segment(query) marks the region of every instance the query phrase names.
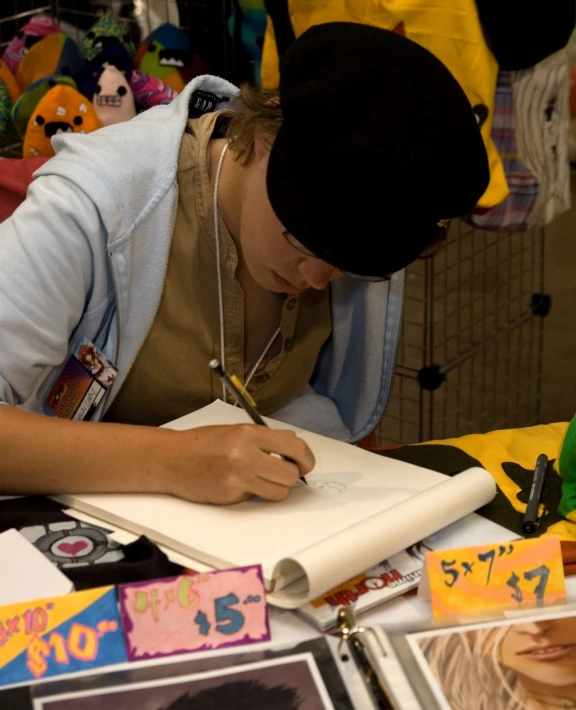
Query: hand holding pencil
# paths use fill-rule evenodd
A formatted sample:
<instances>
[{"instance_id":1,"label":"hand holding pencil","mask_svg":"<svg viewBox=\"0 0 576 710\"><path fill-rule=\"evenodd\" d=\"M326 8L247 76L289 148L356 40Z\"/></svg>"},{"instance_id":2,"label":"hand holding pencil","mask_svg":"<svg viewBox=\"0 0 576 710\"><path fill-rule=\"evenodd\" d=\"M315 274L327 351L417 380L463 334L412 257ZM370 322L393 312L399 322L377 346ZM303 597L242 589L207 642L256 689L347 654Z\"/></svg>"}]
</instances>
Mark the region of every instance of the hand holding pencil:
<instances>
[{"instance_id":1,"label":"hand holding pencil","mask_svg":"<svg viewBox=\"0 0 576 710\"><path fill-rule=\"evenodd\" d=\"M218 360L214 359L209 362L211 367L221 380L226 388L233 396L237 402L247 413L255 424L266 427L268 426L257 411L255 403L242 386L236 379L229 377ZM293 464L298 465L294 459L286 456L280 456L284 460ZM307 485L307 481L302 473L300 480Z\"/></svg>"}]
</instances>

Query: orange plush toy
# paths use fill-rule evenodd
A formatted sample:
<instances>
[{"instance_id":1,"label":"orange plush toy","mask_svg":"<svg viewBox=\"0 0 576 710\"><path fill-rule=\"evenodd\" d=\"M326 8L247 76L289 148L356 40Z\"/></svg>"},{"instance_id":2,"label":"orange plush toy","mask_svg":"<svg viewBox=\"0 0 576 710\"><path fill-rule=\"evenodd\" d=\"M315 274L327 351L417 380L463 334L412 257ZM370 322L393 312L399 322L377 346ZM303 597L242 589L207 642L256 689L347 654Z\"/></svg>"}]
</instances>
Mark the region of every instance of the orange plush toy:
<instances>
[{"instance_id":1,"label":"orange plush toy","mask_svg":"<svg viewBox=\"0 0 576 710\"><path fill-rule=\"evenodd\" d=\"M74 76L81 71L85 61L73 39L62 33L56 33L47 36L34 45L25 55L18 68L15 78L23 91L37 81L47 76L56 74L68 76Z\"/></svg>"},{"instance_id":2,"label":"orange plush toy","mask_svg":"<svg viewBox=\"0 0 576 710\"><path fill-rule=\"evenodd\" d=\"M23 157L53 156L55 153L51 143L51 138L55 135L68 132L83 133L88 133L98 129L100 125L97 115L90 101L71 86L63 85L57 85L48 92L39 103L29 121L23 146Z\"/></svg>"},{"instance_id":3,"label":"orange plush toy","mask_svg":"<svg viewBox=\"0 0 576 710\"><path fill-rule=\"evenodd\" d=\"M21 93L20 88L14 76L4 61L0 60L0 81L3 81L9 92L12 104L15 103Z\"/></svg>"}]
</instances>

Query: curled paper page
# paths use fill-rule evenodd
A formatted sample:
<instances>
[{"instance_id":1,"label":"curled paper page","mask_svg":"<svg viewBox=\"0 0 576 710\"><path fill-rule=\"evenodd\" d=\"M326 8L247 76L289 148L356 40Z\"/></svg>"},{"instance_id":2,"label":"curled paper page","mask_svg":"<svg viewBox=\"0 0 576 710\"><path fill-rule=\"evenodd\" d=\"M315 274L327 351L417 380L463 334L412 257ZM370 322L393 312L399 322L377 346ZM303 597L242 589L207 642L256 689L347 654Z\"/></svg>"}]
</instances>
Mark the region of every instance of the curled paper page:
<instances>
[{"instance_id":1,"label":"curled paper page","mask_svg":"<svg viewBox=\"0 0 576 710\"><path fill-rule=\"evenodd\" d=\"M289 609L297 608L310 601L329 589L463 517L490 502L495 497L496 487L493 477L483 468L471 468L405 500L279 562L274 569L273 580L280 582L268 596L269 602L276 606ZM291 579L297 580L279 589L280 584Z\"/></svg>"}]
</instances>

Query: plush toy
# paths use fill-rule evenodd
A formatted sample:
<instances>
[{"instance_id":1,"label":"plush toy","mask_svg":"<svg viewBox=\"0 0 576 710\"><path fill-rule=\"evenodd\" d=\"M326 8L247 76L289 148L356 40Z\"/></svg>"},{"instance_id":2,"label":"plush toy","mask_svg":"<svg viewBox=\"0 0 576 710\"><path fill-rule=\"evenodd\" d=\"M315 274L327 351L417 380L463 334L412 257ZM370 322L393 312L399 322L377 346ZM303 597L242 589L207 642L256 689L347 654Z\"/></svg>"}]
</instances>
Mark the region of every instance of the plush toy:
<instances>
[{"instance_id":1,"label":"plush toy","mask_svg":"<svg viewBox=\"0 0 576 710\"><path fill-rule=\"evenodd\" d=\"M193 52L190 40L183 31L171 24L165 23L151 33L140 47L136 59L137 68L150 75L161 79L173 89L179 92L183 89L186 83L197 76L207 73L208 69L197 53Z\"/></svg>"},{"instance_id":2,"label":"plush toy","mask_svg":"<svg viewBox=\"0 0 576 710\"><path fill-rule=\"evenodd\" d=\"M70 77L59 75L53 75L39 80L26 89L20 96L12 108L12 120L19 137L23 140L25 136L29 120L40 101L51 89L57 85L67 85L76 88L76 82Z\"/></svg>"},{"instance_id":3,"label":"plush toy","mask_svg":"<svg viewBox=\"0 0 576 710\"><path fill-rule=\"evenodd\" d=\"M130 87L137 103L142 109L147 109L160 104L169 104L179 93L170 87L163 81L138 70L134 70L131 75L130 82Z\"/></svg>"},{"instance_id":4,"label":"plush toy","mask_svg":"<svg viewBox=\"0 0 576 710\"><path fill-rule=\"evenodd\" d=\"M109 66L114 66L120 70L125 76L129 83L133 69L133 63L124 45L118 39L112 39L98 55L84 65L81 72L74 77L76 81L79 91L86 97L91 100L95 93L98 82L103 71Z\"/></svg>"},{"instance_id":5,"label":"plush toy","mask_svg":"<svg viewBox=\"0 0 576 710\"><path fill-rule=\"evenodd\" d=\"M11 113L12 103L10 93L7 86L3 80L0 80L0 140L2 140L6 135L10 126L11 120Z\"/></svg>"},{"instance_id":6,"label":"plush toy","mask_svg":"<svg viewBox=\"0 0 576 710\"><path fill-rule=\"evenodd\" d=\"M562 485L562 496L558 511L562 516L576 523L576 416L569 425L561 445L559 455L555 465L563 480Z\"/></svg>"},{"instance_id":7,"label":"plush toy","mask_svg":"<svg viewBox=\"0 0 576 710\"><path fill-rule=\"evenodd\" d=\"M56 33L43 38L30 49L20 64L16 76L22 91L40 79L55 74L62 74L68 76L73 76L80 72L85 62L84 58L74 40L61 33Z\"/></svg>"},{"instance_id":8,"label":"plush toy","mask_svg":"<svg viewBox=\"0 0 576 710\"><path fill-rule=\"evenodd\" d=\"M41 100L31 117L27 129L23 146L23 157L53 156L54 152L50 139L55 135L68 132L83 133L89 133L99 128L98 118L92 105L85 97L72 87L64 85L56 85Z\"/></svg>"},{"instance_id":9,"label":"plush toy","mask_svg":"<svg viewBox=\"0 0 576 710\"><path fill-rule=\"evenodd\" d=\"M20 88L16 79L4 61L0 60L0 79L5 85L9 92L12 103L16 102L21 92Z\"/></svg>"},{"instance_id":10,"label":"plush toy","mask_svg":"<svg viewBox=\"0 0 576 710\"><path fill-rule=\"evenodd\" d=\"M3 56L3 59L12 73L16 74L19 66L26 53L38 42L44 37L54 33L59 33L60 29L56 21L50 17L43 15L35 15L17 33L7 46Z\"/></svg>"},{"instance_id":11,"label":"plush toy","mask_svg":"<svg viewBox=\"0 0 576 710\"><path fill-rule=\"evenodd\" d=\"M242 45L252 60L255 83L259 84L262 59L262 51L267 21L267 15L263 0L238 0L238 6L233 9L228 22L228 31L233 40L241 41Z\"/></svg>"},{"instance_id":12,"label":"plush toy","mask_svg":"<svg viewBox=\"0 0 576 710\"><path fill-rule=\"evenodd\" d=\"M92 60L100 53L111 40L118 40L123 44L131 58L134 59L136 52L135 48L129 37L123 24L115 17L110 13L106 13L93 25L86 35L81 44L82 51L87 60Z\"/></svg>"},{"instance_id":13,"label":"plush toy","mask_svg":"<svg viewBox=\"0 0 576 710\"><path fill-rule=\"evenodd\" d=\"M114 66L108 66L100 77L92 102L101 126L105 126L129 120L136 115L134 96L124 74Z\"/></svg>"}]
</instances>

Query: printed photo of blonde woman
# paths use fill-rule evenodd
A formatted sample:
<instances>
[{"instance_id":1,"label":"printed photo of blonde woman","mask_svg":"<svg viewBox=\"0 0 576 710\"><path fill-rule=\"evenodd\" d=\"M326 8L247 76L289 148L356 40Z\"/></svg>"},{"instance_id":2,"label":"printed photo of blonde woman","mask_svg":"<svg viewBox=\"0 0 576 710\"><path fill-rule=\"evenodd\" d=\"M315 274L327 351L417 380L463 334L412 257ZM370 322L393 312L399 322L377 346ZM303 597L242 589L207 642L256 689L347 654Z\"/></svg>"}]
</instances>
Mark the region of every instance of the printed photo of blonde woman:
<instances>
[{"instance_id":1,"label":"printed photo of blonde woman","mask_svg":"<svg viewBox=\"0 0 576 710\"><path fill-rule=\"evenodd\" d=\"M436 681L442 707L456 710L547 710L576 708L576 615L549 619L535 617L515 623L479 626L473 629L418 635L417 644L423 655L426 665Z\"/></svg>"}]
</instances>

